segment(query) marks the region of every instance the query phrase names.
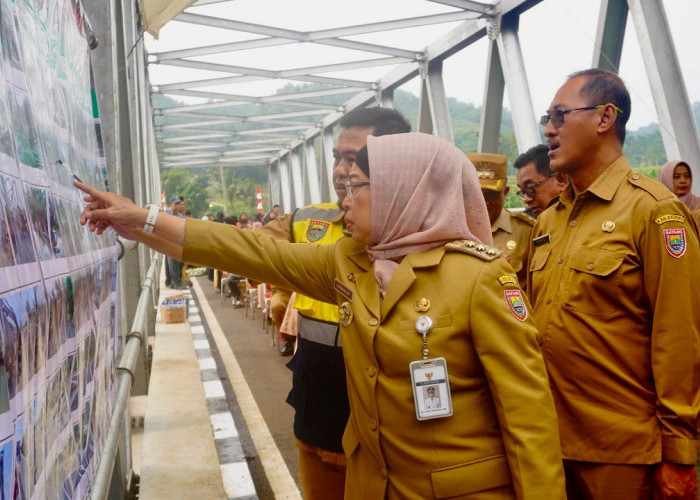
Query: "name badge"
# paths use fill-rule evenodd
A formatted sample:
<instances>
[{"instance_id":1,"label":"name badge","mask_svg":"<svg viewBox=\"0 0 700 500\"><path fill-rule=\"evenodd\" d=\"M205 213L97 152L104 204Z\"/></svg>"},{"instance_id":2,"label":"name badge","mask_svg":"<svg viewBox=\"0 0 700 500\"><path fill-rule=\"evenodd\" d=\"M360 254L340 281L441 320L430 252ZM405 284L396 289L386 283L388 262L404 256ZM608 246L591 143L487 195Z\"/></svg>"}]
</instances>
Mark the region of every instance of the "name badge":
<instances>
[{"instance_id":1,"label":"name badge","mask_svg":"<svg viewBox=\"0 0 700 500\"><path fill-rule=\"evenodd\" d=\"M448 417L453 414L449 381L445 358L434 358L411 362L409 366L413 391L416 416L418 420L424 420Z\"/></svg>"},{"instance_id":2,"label":"name badge","mask_svg":"<svg viewBox=\"0 0 700 500\"><path fill-rule=\"evenodd\" d=\"M551 238L549 233L542 235L533 239L532 242L535 247L538 247L551 242Z\"/></svg>"}]
</instances>

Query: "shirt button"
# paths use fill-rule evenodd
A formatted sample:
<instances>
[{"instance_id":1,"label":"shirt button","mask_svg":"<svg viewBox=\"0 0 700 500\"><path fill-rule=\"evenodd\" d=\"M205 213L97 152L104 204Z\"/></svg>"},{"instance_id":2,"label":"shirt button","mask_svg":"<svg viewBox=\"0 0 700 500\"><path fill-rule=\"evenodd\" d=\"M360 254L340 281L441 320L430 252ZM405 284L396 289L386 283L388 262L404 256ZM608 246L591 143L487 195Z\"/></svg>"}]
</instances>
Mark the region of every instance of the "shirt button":
<instances>
[{"instance_id":1,"label":"shirt button","mask_svg":"<svg viewBox=\"0 0 700 500\"><path fill-rule=\"evenodd\" d=\"M552 300L553 299L547 299L546 302L546 304L549 304L547 305L551 304Z\"/></svg>"},{"instance_id":2,"label":"shirt button","mask_svg":"<svg viewBox=\"0 0 700 500\"><path fill-rule=\"evenodd\" d=\"M639 180L640 176L639 178L639 175L635 174L630 177L634 180Z\"/></svg>"},{"instance_id":3,"label":"shirt button","mask_svg":"<svg viewBox=\"0 0 700 500\"><path fill-rule=\"evenodd\" d=\"M370 326L377 326L379 322L378 321L376 318L371 318L368 323L369 323Z\"/></svg>"},{"instance_id":4,"label":"shirt button","mask_svg":"<svg viewBox=\"0 0 700 500\"><path fill-rule=\"evenodd\" d=\"M587 266L587 270L592 271L594 269L594 265L591 263L590 262Z\"/></svg>"},{"instance_id":5,"label":"shirt button","mask_svg":"<svg viewBox=\"0 0 700 500\"><path fill-rule=\"evenodd\" d=\"M564 262L564 258L563 257L559 257L557 260L558 263L561 264Z\"/></svg>"},{"instance_id":6,"label":"shirt button","mask_svg":"<svg viewBox=\"0 0 700 500\"><path fill-rule=\"evenodd\" d=\"M571 222L570 220L570 225L571 227L575 227L577 223L577 221L576 220L572 220Z\"/></svg>"},{"instance_id":7,"label":"shirt button","mask_svg":"<svg viewBox=\"0 0 700 500\"><path fill-rule=\"evenodd\" d=\"M376 430L377 428L377 423L376 419L372 418L369 423L372 430Z\"/></svg>"},{"instance_id":8,"label":"shirt button","mask_svg":"<svg viewBox=\"0 0 700 500\"><path fill-rule=\"evenodd\" d=\"M374 366L370 366L368 369L368 373L369 377L373 377L376 375L377 371L376 367Z\"/></svg>"}]
</instances>

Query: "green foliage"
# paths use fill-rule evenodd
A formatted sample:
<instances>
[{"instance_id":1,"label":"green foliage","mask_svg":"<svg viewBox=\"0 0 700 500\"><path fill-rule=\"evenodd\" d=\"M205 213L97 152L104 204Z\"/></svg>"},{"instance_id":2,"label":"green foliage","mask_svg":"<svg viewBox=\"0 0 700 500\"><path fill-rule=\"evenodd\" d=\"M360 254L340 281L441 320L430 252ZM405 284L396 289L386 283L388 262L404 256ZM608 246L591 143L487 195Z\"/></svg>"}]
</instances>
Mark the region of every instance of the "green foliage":
<instances>
[{"instance_id":1,"label":"green foliage","mask_svg":"<svg viewBox=\"0 0 700 500\"><path fill-rule=\"evenodd\" d=\"M161 180L162 188L166 194L166 200L173 196L182 196L185 200L187 207L195 217L201 217L208 209L208 199L205 186L196 175L184 168L174 168L161 170Z\"/></svg>"}]
</instances>

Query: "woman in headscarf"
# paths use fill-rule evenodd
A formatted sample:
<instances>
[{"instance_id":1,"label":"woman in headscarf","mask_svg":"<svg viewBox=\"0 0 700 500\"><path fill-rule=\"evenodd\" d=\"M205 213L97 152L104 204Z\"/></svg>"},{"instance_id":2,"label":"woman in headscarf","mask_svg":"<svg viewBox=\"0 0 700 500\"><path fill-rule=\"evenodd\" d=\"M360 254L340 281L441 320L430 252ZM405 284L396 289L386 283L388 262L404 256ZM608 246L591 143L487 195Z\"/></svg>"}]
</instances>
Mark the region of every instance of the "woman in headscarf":
<instances>
[{"instance_id":1,"label":"woman in headscarf","mask_svg":"<svg viewBox=\"0 0 700 500\"><path fill-rule=\"evenodd\" d=\"M350 172L344 206L349 237L330 245L306 245L271 239L258 233L226 227L212 232L210 223L160 215L152 228L158 239L140 233L149 210L134 206L128 199L75 183L88 194L81 222L100 232L112 225L122 236L136 238L186 261L201 263L239 273L339 305L340 329L346 366L351 413L342 444L348 459L345 498L400 498L565 499L556 417L535 328L529 317L527 302L508 263L490 245L490 226L475 169L458 149L444 140L422 133L369 137ZM432 387L441 405L425 405L427 387Z\"/></svg>"},{"instance_id":2,"label":"woman in headscarf","mask_svg":"<svg viewBox=\"0 0 700 500\"><path fill-rule=\"evenodd\" d=\"M672 161L665 164L660 171L658 180L663 184L683 202L689 208L691 212L697 212L700 208L700 196L692 195L692 173L688 164L683 161Z\"/></svg>"}]
</instances>

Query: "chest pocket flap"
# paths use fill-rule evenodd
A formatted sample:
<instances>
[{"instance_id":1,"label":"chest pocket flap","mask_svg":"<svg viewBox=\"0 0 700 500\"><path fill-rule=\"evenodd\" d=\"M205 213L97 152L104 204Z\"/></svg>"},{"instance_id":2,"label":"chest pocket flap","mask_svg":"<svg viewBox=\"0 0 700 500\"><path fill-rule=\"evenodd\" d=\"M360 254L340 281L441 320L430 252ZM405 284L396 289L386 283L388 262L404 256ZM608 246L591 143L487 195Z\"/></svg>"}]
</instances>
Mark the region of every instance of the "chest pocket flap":
<instances>
[{"instance_id":1,"label":"chest pocket flap","mask_svg":"<svg viewBox=\"0 0 700 500\"><path fill-rule=\"evenodd\" d=\"M531 271L540 271L545 265L552 250L548 248L537 248L534 253L533 257L530 262L529 269Z\"/></svg>"},{"instance_id":2,"label":"chest pocket flap","mask_svg":"<svg viewBox=\"0 0 700 500\"><path fill-rule=\"evenodd\" d=\"M622 264L624 257L618 254L603 250L584 248L578 248L571 253L570 264L571 269L589 274L603 277L608 276L615 272Z\"/></svg>"}]
</instances>

